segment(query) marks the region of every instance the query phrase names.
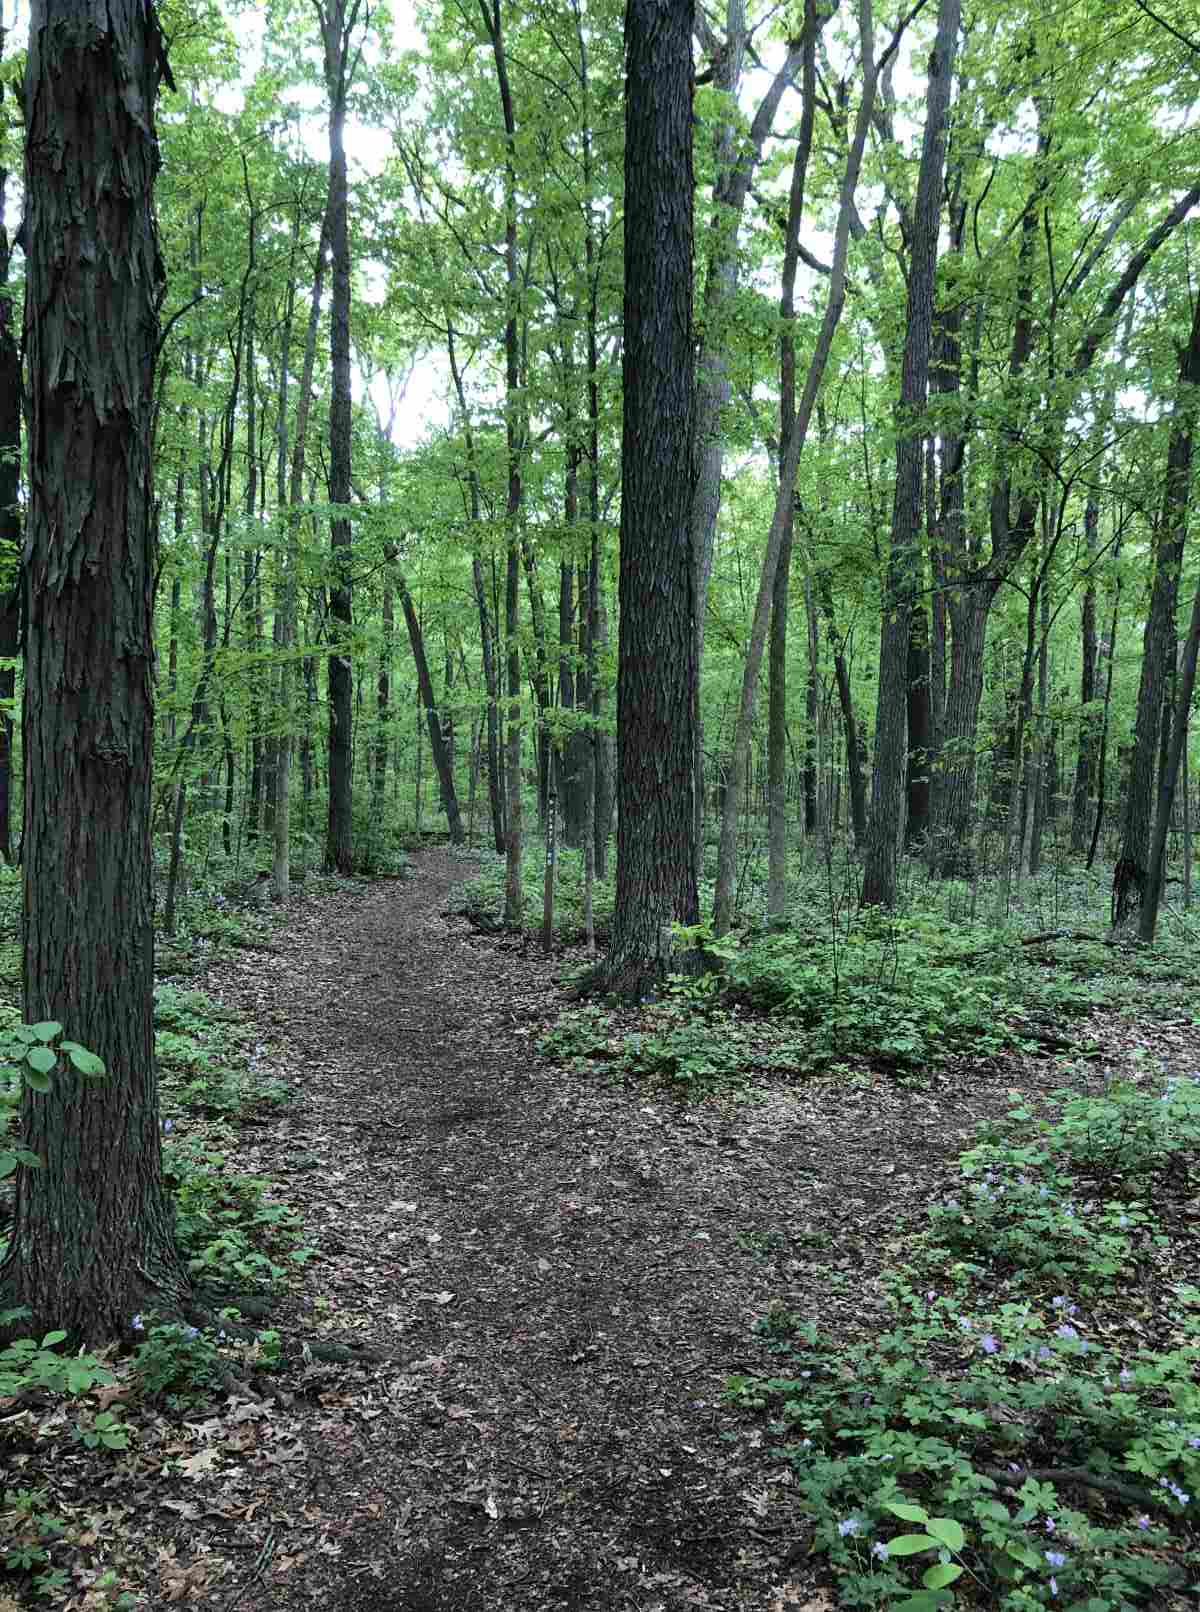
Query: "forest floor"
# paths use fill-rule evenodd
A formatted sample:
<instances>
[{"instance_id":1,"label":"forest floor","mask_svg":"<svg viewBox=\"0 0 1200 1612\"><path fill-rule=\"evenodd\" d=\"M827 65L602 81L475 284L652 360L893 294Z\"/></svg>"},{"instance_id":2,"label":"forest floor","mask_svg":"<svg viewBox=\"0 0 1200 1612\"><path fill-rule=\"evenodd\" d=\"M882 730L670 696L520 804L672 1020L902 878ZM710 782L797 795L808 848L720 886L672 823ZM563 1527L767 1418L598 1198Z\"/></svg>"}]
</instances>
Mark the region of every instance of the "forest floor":
<instances>
[{"instance_id":1,"label":"forest floor","mask_svg":"<svg viewBox=\"0 0 1200 1612\"><path fill-rule=\"evenodd\" d=\"M750 1328L773 1301L853 1331L879 1302L877 1280L903 1217L917 1217L981 1117L1005 1112L1015 1085L1035 1099L1065 1079L1053 1057L950 1063L915 1090L886 1077L824 1078L683 1106L659 1091L625 1091L544 1060L534 1042L560 1008L564 955L545 960L534 943L477 934L446 903L471 866L445 851L425 852L407 880L346 884L296 904L265 951L242 952L192 981L256 1026L274 1073L296 1084L296 1100L237 1126L227 1166L269 1179L272 1197L299 1210L314 1254L272 1316L290 1364L192 1417L143 1421L134 1447L103 1469L80 1451L78 1514L91 1517L101 1556L150 1596L137 1605L340 1612L657 1612L698 1606L779 1612L833 1607L808 1559L803 1518L788 1504L788 1469L765 1459L762 1431L722 1404L728 1374L764 1364ZM1168 1066L1200 1069L1200 1028L1141 1033ZM1128 1023L1095 1023L1113 1054L1079 1078L1097 1083L1136 1052ZM309 1358L298 1340L349 1344L349 1365ZM70 1608L111 1604L79 1589Z\"/></svg>"}]
</instances>

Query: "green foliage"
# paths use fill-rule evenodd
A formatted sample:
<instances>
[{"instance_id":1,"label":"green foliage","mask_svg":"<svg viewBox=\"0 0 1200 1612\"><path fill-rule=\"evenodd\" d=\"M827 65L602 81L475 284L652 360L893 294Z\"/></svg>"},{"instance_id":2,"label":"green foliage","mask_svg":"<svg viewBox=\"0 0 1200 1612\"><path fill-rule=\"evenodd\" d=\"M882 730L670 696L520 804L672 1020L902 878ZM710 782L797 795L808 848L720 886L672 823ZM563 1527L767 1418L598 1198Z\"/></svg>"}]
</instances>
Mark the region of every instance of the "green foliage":
<instances>
[{"instance_id":1,"label":"green foliage","mask_svg":"<svg viewBox=\"0 0 1200 1612\"><path fill-rule=\"evenodd\" d=\"M111 1372L93 1355L81 1352L75 1356L58 1353L58 1347L68 1336L63 1330L46 1333L40 1342L30 1338L17 1339L0 1349L0 1397L19 1398L33 1394L53 1394L71 1396L85 1393L98 1384L109 1384L114 1380ZM0 1322L7 1323L20 1319L20 1312L0 1313Z\"/></svg>"},{"instance_id":2,"label":"green foliage","mask_svg":"<svg viewBox=\"0 0 1200 1612\"><path fill-rule=\"evenodd\" d=\"M486 855L479 873L454 892L450 905L484 929L500 929L504 902L505 863L502 857ZM559 850L555 888L554 936L559 943L569 944L584 937L584 881L582 853L564 849ZM535 841L525 847L522 862L523 907L522 927L527 930L541 925L545 849ZM611 927L615 889L613 874L606 879L593 881L593 920L596 937L605 938Z\"/></svg>"},{"instance_id":3,"label":"green foliage","mask_svg":"<svg viewBox=\"0 0 1200 1612\"><path fill-rule=\"evenodd\" d=\"M49 1091L53 1077L60 1072L60 1056L73 1072L86 1078L101 1079L106 1072L102 1060L73 1040L62 1039L62 1025L54 1021L44 1021L36 1024L12 1023L0 1030L0 1180L12 1174L19 1164L37 1168L41 1165L38 1157L17 1141L6 1139L19 1104L23 1087L43 1094Z\"/></svg>"},{"instance_id":4,"label":"green foliage","mask_svg":"<svg viewBox=\"0 0 1200 1612\"><path fill-rule=\"evenodd\" d=\"M207 1149L198 1141L169 1139L164 1146L164 1174L174 1198L176 1239L192 1275L211 1285L275 1285L285 1277L287 1264L301 1264L312 1252L300 1246L299 1219L294 1211L267 1198L268 1180L243 1174L225 1174L223 1154Z\"/></svg>"},{"instance_id":5,"label":"green foliage","mask_svg":"<svg viewBox=\"0 0 1200 1612\"><path fill-rule=\"evenodd\" d=\"M1177 1520L1194 1515L1200 1484L1200 1290L1177 1283L1159 1320L1160 1346L1101 1309L1150 1243L1166 1241L1150 1212L1136 1203L1086 1197L1088 1179L1117 1158L1128 1173L1151 1173L1187 1146L1195 1156L1195 1082L1174 1080L1159 1097L1118 1087L1098 1099L1065 1094L1058 1119L1038 1122L1021 1106L960 1159L961 1189L929 1209L928 1228L904 1238L909 1264L883 1278L891 1325L845 1344L784 1310L773 1310L756 1329L778 1366L770 1375L736 1377L728 1385L735 1404L768 1413L845 1606L903 1606L917 1612L949 1602L947 1576L912 1580L909 1558L939 1551L938 1568L961 1567L976 1601L1012 1612L1059 1604L1085 1612L1122 1612L1186 1581L1185 1569L1200 1566L1183 1548ZM894 1535L896 1518L923 1525L924 1535Z\"/></svg>"},{"instance_id":6,"label":"green foliage","mask_svg":"<svg viewBox=\"0 0 1200 1612\"><path fill-rule=\"evenodd\" d=\"M44 1489L5 1489L0 1507L0 1559L5 1570L31 1575L33 1586L39 1595L54 1594L65 1586L67 1574L49 1567L50 1551L67 1533L66 1524L46 1508L48 1497Z\"/></svg>"},{"instance_id":7,"label":"green foliage","mask_svg":"<svg viewBox=\"0 0 1200 1612\"><path fill-rule=\"evenodd\" d=\"M201 991L184 989L170 981L155 988L155 1045L161 1088L166 1098L188 1111L208 1117L234 1117L248 1109L285 1106L293 1094L287 1082L259 1074L248 1066L236 1032L237 1015L215 1003Z\"/></svg>"},{"instance_id":8,"label":"green foliage","mask_svg":"<svg viewBox=\"0 0 1200 1612\"><path fill-rule=\"evenodd\" d=\"M949 923L943 916L926 914L884 918L872 913L825 933L797 928L747 938L738 949L721 951L725 1000L800 1026L805 1032L801 1068L816 1069L850 1058L871 1060L901 1072L918 1072L950 1053L969 1051L978 1056L1029 1045L1047 1022L1086 1011L1095 996L1077 982L1039 974L1004 933Z\"/></svg>"},{"instance_id":9,"label":"green foliage","mask_svg":"<svg viewBox=\"0 0 1200 1612\"><path fill-rule=\"evenodd\" d=\"M193 1326L174 1323L148 1324L141 1315L133 1317L133 1329L143 1336L133 1355L133 1369L143 1391L151 1397L174 1393L204 1394L219 1386L224 1374L217 1345L225 1337L222 1333L215 1338Z\"/></svg>"}]
</instances>

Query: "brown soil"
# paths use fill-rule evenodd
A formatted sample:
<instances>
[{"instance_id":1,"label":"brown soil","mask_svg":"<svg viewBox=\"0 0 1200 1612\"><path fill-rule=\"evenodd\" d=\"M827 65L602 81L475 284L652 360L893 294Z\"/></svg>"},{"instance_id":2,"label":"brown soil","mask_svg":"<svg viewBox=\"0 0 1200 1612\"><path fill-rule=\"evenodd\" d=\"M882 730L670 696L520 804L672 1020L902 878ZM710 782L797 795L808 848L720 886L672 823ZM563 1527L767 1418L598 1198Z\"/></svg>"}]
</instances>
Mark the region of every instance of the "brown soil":
<instances>
[{"instance_id":1,"label":"brown soil","mask_svg":"<svg viewBox=\"0 0 1200 1612\"><path fill-rule=\"evenodd\" d=\"M459 857L426 852L408 881L346 886L296 907L268 953L246 953L195 982L258 1025L273 1070L300 1083L297 1102L236 1133L229 1164L271 1179L273 1196L299 1209L318 1254L272 1320L293 1351L301 1338L350 1345L351 1364L305 1361L188 1421L149 1418L130 1454L81 1468L77 1516L93 1518L97 1560L117 1562L122 1582L149 1587L149 1604L276 1612L661 1611L701 1606L770 1612L831 1606L807 1561L803 1522L788 1505L787 1471L764 1460L761 1432L722 1408L722 1387L730 1372L763 1364L749 1329L774 1299L835 1325L839 1306L869 1318L899 1217L919 1209L981 1114L1003 1112L1015 1083L1035 1093L1064 1083L1053 1059L953 1067L916 1092L881 1077L775 1086L756 1103L722 1099L682 1108L660 1094L623 1091L544 1061L534 1043L562 1001L554 979L564 966L522 942L481 936L444 911L449 892L470 870ZM107 1606L77 1572L71 1608ZM1195 1030L1173 1049L1198 1068Z\"/></svg>"}]
</instances>

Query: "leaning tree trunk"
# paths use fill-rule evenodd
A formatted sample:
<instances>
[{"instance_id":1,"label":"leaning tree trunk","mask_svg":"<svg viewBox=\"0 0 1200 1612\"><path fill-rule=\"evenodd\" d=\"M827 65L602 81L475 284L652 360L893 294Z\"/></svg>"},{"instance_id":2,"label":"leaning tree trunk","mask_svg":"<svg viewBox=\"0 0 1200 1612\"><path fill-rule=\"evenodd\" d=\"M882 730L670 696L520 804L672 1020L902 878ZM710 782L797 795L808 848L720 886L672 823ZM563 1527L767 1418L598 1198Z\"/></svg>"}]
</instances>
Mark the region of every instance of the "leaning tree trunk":
<instances>
[{"instance_id":1,"label":"leaning tree trunk","mask_svg":"<svg viewBox=\"0 0 1200 1612\"><path fill-rule=\"evenodd\" d=\"M166 58L153 10L138 0L111 0L105 9L77 0L33 0L26 79L26 342L30 380L29 518L25 572L25 1018L54 1022L105 1060L107 1078L97 1083L60 1071L47 1094L24 1093L20 1129L44 1167L20 1170L8 1253L0 1277L0 1307L27 1306L21 1329L39 1334L52 1326L100 1339L126 1333L139 1310L178 1310L187 1292L162 1176L152 1022L153 904L150 833L153 712L151 424L162 266L151 204L159 155L153 109Z\"/></svg>"}]
</instances>

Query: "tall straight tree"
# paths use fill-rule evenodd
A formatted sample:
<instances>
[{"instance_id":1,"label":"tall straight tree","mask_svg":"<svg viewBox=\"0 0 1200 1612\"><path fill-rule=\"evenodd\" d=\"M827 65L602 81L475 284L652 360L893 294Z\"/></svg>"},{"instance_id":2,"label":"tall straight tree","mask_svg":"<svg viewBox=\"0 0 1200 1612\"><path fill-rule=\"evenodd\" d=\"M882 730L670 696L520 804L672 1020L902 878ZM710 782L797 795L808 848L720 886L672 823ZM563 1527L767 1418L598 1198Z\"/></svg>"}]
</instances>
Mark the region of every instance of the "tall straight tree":
<instances>
[{"instance_id":1,"label":"tall straight tree","mask_svg":"<svg viewBox=\"0 0 1200 1612\"><path fill-rule=\"evenodd\" d=\"M618 840L614 930L602 981L608 990L639 995L671 966L669 924L697 922L698 902L693 830L693 776L696 688L691 522L694 400L692 307L693 293L692 36L695 0L629 0L626 8L624 386L618 673Z\"/></svg>"},{"instance_id":2,"label":"tall straight tree","mask_svg":"<svg viewBox=\"0 0 1200 1612\"><path fill-rule=\"evenodd\" d=\"M904 798L911 619L919 575L917 541L921 517L922 463L934 309L934 291L949 108L961 12L961 0L940 0L935 44L929 59L926 121L911 228L911 248L896 450L896 469L889 563L883 603L876 727L876 757L862 899L863 905L894 906Z\"/></svg>"},{"instance_id":3,"label":"tall straight tree","mask_svg":"<svg viewBox=\"0 0 1200 1612\"><path fill-rule=\"evenodd\" d=\"M347 95L355 63L350 56L350 44L363 0L314 0L322 34L329 113L329 224L332 271L330 348L331 362L329 497L335 511L331 523L332 572L329 599L331 645L328 661L329 723L328 811L326 865L332 872L349 873L352 867L352 711L353 683L351 661L352 598L351 565L352 533L350 520L352 411L350 329L351 290L348 221L348 174L345 138Z\"/></svg>"},{"instance_id":4,"label":"tall straight tree","mask_svg":"<svg viewBox=\"0 0 1200 1612\"><path fill-rule=\"evenodd\" d=\"M159 158L153 115L160 79L169 76L154 10L142 0L33 0L26 76L25 229L27 276L25 337L30 389L29 508L25 571L25 1014L29 1021L56 1020L104 1060L109 1078L100 1085L59 1073L46 1095L25 1095L21 1130L43 1165L19 1172L11 1240L0 1278L0 1308L26 1306L33 1329L61 1326L76 1335L115 1336L143 1308L177 1309L187 1293L162 1177L152 1023L151 745L153 549L150 440L162 267L151 202Z\"/></svg>"}]
</instances>

